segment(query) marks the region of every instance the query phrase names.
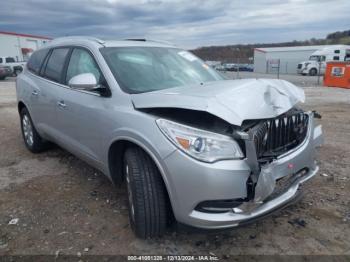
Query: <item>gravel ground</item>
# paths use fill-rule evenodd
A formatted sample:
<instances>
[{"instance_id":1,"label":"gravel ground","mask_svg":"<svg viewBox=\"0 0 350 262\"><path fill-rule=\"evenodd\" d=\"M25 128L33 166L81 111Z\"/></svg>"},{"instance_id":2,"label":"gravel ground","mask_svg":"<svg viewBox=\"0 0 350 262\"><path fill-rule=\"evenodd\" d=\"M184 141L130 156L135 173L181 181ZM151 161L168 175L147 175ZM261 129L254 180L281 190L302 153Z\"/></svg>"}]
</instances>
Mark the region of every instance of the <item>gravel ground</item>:
<instances>
[{"instance_id":1,"label":"gravel ground","mask_svg":"<svg viewBox=\"0 0 350 262\"><path fill-rule=\"evenodd\" d=\"M19 120L16 105L14 81L0 82L0 255L56 254L102 254L106 255L125 254L195 254L200 255L212 253L220 257L243 254L255 255L280 254L345 254L350 255L350 115L350 90L333 88L315 87L304 88L308 97L304 108L317 110L323 117L321 121L325 136L325 145L319 150L320 172L314 179L305 185L306 195L299 203L263 220L248 226L220 232L192 232L182 229L172 229L164 238L152 240L142 240L135 238L129 227L126 205L127 201L124 187L114 188L103 175L75 157L60 148L54 148L44 153L35 155L26 150L20 134ZM13 226L8 224L12 219L19 219Z\"/></svg>"}]
</instances>

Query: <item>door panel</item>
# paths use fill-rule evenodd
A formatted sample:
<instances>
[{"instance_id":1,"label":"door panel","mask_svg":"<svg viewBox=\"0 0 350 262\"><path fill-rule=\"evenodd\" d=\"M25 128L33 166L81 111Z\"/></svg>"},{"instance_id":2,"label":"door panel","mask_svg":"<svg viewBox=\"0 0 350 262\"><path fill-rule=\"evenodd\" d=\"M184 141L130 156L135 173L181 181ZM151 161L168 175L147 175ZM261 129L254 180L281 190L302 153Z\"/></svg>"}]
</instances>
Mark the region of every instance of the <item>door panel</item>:
<instances>
[{"instance_id":1,"label":"door panel","mask_svg":"<svg viewBox=\"0 0 350 262\"><path fill-rule=\"evenodd\" d=\"M57 117L55 123L60 142L62 142L64 147L73 153L78 155L82 158L89 161L94 161L98 166L101 160L99 156L101 155L101 137L105 136L107 132L102 128L107 125L103 122L107 121L103 116L106 109L104 105L105 98L66 88L61 88L58 94L59 98L56 102L56 107Z\"/></svg>"},{"instance_id":2,"label":"door panel","mask_svg":"<svg viewBox=\"0 0 350 262\"><path fill-rule=\"evenodd\" d=\"M104 113L106 109L104 103L107 98L102 97L97 93L89 92L82 90L75 90L68 87L68 83L71 78L80 74L88 73L92 73L96 79L99 86L105 83L104 78L98 66L90 52L82 48L74 48L71 54L69 63L67 63L67 69L64 74L64 83L66 88L57 89L56 114L56 118L55 127L60 137L60 141L64 143L64 147L83 158L89 161L93 161L95 165L99 166L101 161L101 137L105 136L106 132L103 128L105 125Z\"/></svg>"},{"instance_id":3,"label":"door panel","mask_svg":"<svg viewBox=\"0 0 350 262\"><path fill-rule=\"evenodd\" d=\"M54 105L55 97L55 86L48 81L39 77L33 77L33 83L36 83L32 87L30 94L30 102L31 108L30 112L35 125L40 134L47 138L52 138L53 134L53 127L55 120L55 111L56 109Z\"/></svg>"}]
</instances>

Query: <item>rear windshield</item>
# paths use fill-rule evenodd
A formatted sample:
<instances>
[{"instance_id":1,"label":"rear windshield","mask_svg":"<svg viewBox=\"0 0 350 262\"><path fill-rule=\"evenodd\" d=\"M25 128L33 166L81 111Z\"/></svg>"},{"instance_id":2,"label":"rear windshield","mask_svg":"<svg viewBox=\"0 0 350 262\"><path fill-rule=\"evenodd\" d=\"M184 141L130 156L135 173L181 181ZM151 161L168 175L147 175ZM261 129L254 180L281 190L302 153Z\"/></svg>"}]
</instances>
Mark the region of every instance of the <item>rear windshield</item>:
<instances>
[{"instance_id":1,"label":"rear windshield","mask_svg":"<svg viewBox=\"0 0 350 262\"><path fill-rule=\"evenodd\" d=\"M118 83L125 92L130 93L141 93L181 86L196 84L212 81L223 80L224 78L217 72L191 53L177 48L151 47L107 47L100 50Z\"/></svg>"}]
</instances>

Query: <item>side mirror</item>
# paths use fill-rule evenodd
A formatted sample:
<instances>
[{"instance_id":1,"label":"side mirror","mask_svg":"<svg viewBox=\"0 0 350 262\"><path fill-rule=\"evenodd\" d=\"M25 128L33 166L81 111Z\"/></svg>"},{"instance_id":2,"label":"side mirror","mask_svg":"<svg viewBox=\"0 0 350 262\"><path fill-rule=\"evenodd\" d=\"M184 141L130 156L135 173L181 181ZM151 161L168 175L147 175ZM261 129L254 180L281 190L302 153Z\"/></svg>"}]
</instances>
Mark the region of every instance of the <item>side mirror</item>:
<instances>
[{"instance_id":1,"label":"side mirror","mask_svg":"<svg viewBox=\"0 0 350 262\"><path fill-rule=\"evenodd\" d=\"M74 76L70 79L67 85L73 89L77 89L99 93L102 97L107 97L111 96L111 92L109 88L107 86L107 82L106 84L105 79L102 84L97 84L97 81L95 76L91 73L85 73Z\"/></svg>"},{"instance_id":2,"label":"side mirror","mask_svg":"<svg viewBox=\"0 0 350 262\"><path fill-rule=\"evenodd\" d=\"M100 87L97 85L97 81L95 77L92 73L85 73L74 76L70 79L68 85L73 89L79 89L89 91L95 91Z\"/></svg>"}]
</instances>

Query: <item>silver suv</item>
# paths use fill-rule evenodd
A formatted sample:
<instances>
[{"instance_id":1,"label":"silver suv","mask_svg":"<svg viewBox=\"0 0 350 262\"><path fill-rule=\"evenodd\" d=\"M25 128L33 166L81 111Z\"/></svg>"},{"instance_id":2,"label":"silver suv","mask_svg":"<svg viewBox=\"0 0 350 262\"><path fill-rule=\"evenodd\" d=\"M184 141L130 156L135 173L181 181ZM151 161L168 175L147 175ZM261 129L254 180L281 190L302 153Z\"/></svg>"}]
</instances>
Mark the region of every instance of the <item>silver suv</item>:
<instances>
[{"instance_id":1,"label":"silver suv","mask_svg":"<svg viewBox=\"0 0 350 262\"><path fill-rule=\"evenodd\" d=\"M162 235L174 217L179 223L201 228L212 229L235 227L262 217L293 202L299 197L301 184L315 175L318 169L314 158L315 148L322 143L322 128L314 123L315 112L303 112L297 105L305 100L303 90L284 80L259 79L227 80L191 53L168 44L143 39L119 41L103 41L93 38L69 37L55 40L32 55L25 70L17 79L17 98L23 136L26 147L35 154L45 149L49 141L59 145L106 174L115 185L126 181L129 203L130 224L138 237L147 238Z\"/></svg>"}]
</instances>

